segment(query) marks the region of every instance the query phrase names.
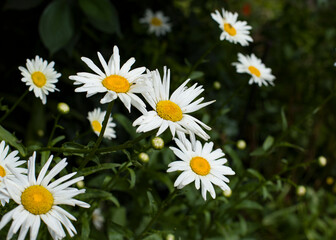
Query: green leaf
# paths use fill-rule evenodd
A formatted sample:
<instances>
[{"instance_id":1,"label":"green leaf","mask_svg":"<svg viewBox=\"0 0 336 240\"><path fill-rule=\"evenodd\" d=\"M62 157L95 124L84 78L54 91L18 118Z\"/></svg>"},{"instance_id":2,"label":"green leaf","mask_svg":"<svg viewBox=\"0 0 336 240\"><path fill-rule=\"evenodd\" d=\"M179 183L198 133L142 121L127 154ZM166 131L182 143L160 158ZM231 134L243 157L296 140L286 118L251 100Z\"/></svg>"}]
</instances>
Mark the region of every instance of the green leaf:
<instances>
[{"instance_id":1,"label":"green leaf","mask_svg":"<svg viewBox=\"0 0 336 240\"><path fill-rule=\"evenodd\" d=\"M87 17L90 23L97 29L106 33L113 33L117 32L118 33L120 32L118 15L116 10L113 4L108 0L79 0L79 5L82 10Z\"/></svg>"},{"instance_id":2,"label":"green leaf","mask_svg":"<svg viewBox=\"0 0 336 240\"><path fill-rule=\"evenodd\" d=\"M287 147L296 149L303 152L306 150L300 146L287 142L281 142L279 143L275 146L280 147Z\"/></svg>"},{"instance_id":3,"label":"green leaf","mask_svg":"<svg viewBox=\"0 0 336 240\"><path fill-rule=\"evenodd\" d=\"M189 78L192 80L200 78L204 76L204 73L200 71L194 71L191 73Z\"/></svg>"},{"instance_id":4,"label":"green leaf","mask_svg":"<svg viewBox=\"0 0 336 240\"><path fill-rule=\"evenodd\" d=\"M134 170L130 168L127 168L127 169L130 174L130 179L128 179L128 180L130 184L130 189L132 189L135 185L136 180L136 176Z\"/></svg>"},{"instance_id":5,"label":"green leaf","mask_svg":"<svg viewBox=\"0 0 336 240\"><path fill-rule=\"evenodd\" d=\"M157 203L154 198L151 192L149 191L147 191L147 195L149 203L149 209L151 214L153 215L157 212L158 206L157 208Z\"/></svg>"},{"instance_id":6,"label":"green leaf","mask_svg":"<svg viewBox=\"0 0 336 240\"><path fill-rule=\"evenodd\" d=\"M94 189L86 188L86 192L85 193L78 196L78 199L83 200L91 200L93 199L106 200L110 201L116 205L114 206L120 207L119 201L118 200L112 193L102 190L98 189Z\"/></svg>"},{"instance_id":7,"label":"green leaf","mask_svg":"<svg viewBox=\"0 0 336 240\"><path fill-rule=\"evenodd\" d=\"M97 166L91 167L89 167L85 168L79 171L78 171L77 175L82 176L86 176L90 175L99 171L110 169L111 170L121 165L117 163L105 163Z\"/></svg>"},{"instance_id":8,"label":"green leaf","mask_svg":"<svg viewBox=\"0 0 336 240\"><path fill-rule=\"evenodd\" d=\"M74 23L71 12L70 6L71 6L67 0L57 0L52 2L46 7L41 16L39 23L39 32L41 39L43 43L48 49L52 54L64 47L71 39L74 34Z\"/></svg>"},{"instance_id":9,"label":"green leaf","mask_svg":"<svg viewBox=\"0 0 336 240\"><path fill-rule=\"evenodd\" d=\"M126 237L128 239L132 238L133 234L128 228L118 224L112 221L109 221L107 225L108 225L109 231L109 232L114 233L118 233L122 234L122 236ZM115 240L119 238L109 238L112 240L112 239ZM122 239L124 239L123 237Z\"/></svg>"},{"instance_id":10,"label":"green leaf","mask_svg":"<svg viewBox=\"0 0 336 240\"><path fill-rule=\"evenodd\" d=\"M285 109L284 105L281 109L281 114L282 126L282 130L285 131L287 129L288 125L285 113Z\"/></svg>"},{"instance_id":11,"label":"green leaf","mask_svg":"<svg viewBox=\"0 0 336 240\"><path fill-rule=\"evenodd\" d=\"M265 151L269 150L271 146L272 146L274 142L274 138L272 136L268 136L264 142L262 147Z\"/></svg>"},{"instance_id":12,"label":"green leaf","mask_svg":"<svg viewBox=\"0 0 336 240\"><path fill-rule=\"evenodd\" d=\"M259 181L263 181L264 179L263 175L258 172L257 170L250 168L246 170L248 171L247 172L258 179Z\"/></svg>"},{"instance_id":13,"label":"green leaf","mask_svg":"<svg viewBox=\"0 0 336 240\"><path fill-rule=\"evenodd\" d=\"M51 141L50 146L52 146L56 145L56 144L66 138L65 137L64 135L60 136L59 136L55 138Z\"/></svg>"},{"instance_id":14,"label":"green leaf","mask_svg":"<svg viewBox=\"0 0 336 240\"><path fill-rule=\"evenodd\" d=\"M5 142L18 150L23 157L24 157L27 155L27 151L23 144L21 144L19 140L12 134L0 125L0 140L4 140Z\"/></svg>"},{"instance_id":15,"label":"green leaf","mask_svg":"<svg viewBox=\"0 0 336 240\"><path fill-rule=\"evenodd\" d=\"M250 209L259 210L263 210L263 206L262 206L258 203L254 201L249 200L245 200L237 205L237 209Z\"/></svg>"},{"instance_id":16,"label":"green leaf","mask_svg":"<svg viewBox=\"0 0 336 240\"><path fill-rule=\"evenodd\" d=\"M89 219L90 219L87 212L86 211L82 214L81 219L82 226L81 235L81 239L85 240L88 239L89 239L90 230L90 226Z\"/></svg>"},{"instance_id":17,"label":"green leaf","mask_svg":"<svg viewBox=\"0 0 336 240\"><path fill-rule=\"evenodd\" d=\"M264 149L262 148L259 148L255 149L252 153L251 151L250 156L261 156L265 154L266 153Z\"/></svg>"},{"instance_id":18,"label":"green leaf","mask_svg":"<svg viewBox=\"0 0 336 240\"><path fill-rule=\"evenodd\" d=\"M238 173L242 173L244 169L243 165L241 160L234 150L228 145L225 145L224 148L224 152L228 154L231 158L233 160L233 164L236 172Z\"/></svg>"},{"instance_id":19,"label":"green leaf","mask_svg":"<svg viewBox=\"0 0 336 240\"><path fill-rule=\"evenodd\" d=\"M119 124L121 124L124 129L129 133L132 138L135 138L139 135L136 133L136 129L132 126L132 122L128 118L121 114L115 113L117 114L113 114L113 118L117 120Z\"/></svg>"}]
</instances>

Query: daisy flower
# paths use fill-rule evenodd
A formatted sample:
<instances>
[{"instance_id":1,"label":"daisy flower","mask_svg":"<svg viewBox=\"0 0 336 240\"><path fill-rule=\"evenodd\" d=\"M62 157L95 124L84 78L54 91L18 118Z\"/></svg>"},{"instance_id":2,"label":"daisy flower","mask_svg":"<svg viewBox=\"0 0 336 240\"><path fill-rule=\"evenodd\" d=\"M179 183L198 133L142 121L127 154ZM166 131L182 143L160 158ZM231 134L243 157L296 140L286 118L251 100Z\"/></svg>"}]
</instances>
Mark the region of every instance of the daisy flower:
<instances>
[{"instance_id":1,"label":"daisy flower","mask_svg":"<svg viewBox=\"0 0 336 240\"><path fill-rule=\"evenodd\" d=\"M149 27L148 32L151 33L155 33L156 36L165 35L166 33L171 31L171 25L169 22L168 24L169 18L165 16L164 15L161 11L153 12L149 9L147 9L144 17L140 19L140 23L143 23L148 24Z\"/></svg>"},{"instance_id":2,"label":"daisy flower","mask_svg":"<svg viewBox=\"0 0 336 240\"><path fill-rule=\"evenodd\" d=\"M243 46L248 46L250 41L251 43L253 40L250 35L251 26L247 25L247 21L237 21L238 13L232 13L223 9L222 10L222 16L218 10L215 11L215 13L211 13L211 17L219 24L219 28L223 30L223 31L220 36L220 40L224 40L225 39L230 42L236 43L240 43Z\"/></svg>"},{"instance_id":3,"label":"daisy flower","mask_svg":"<svg viewBox=\"0 0 336 240\"><path fill-rule=\"evenodd\" d=\"M88 113L88 117L87 117L90 122L92 129L98 137L102 128L102 124L106 113L106 111L104 111L102 112L100 108L96 108L91 112ZM110 115L109 117L106 128L104 133L104 137L108 139L116 138L115 130L112 128L116 126L117 125L113 122L112 121L113 119Z\"/></svg>"},{"instance_id":4,"label":"daisy flower","mask_svg":"<svg viewBox=\"0 0 336 240\"><path fill-rule=\"evenodd\" d=\"M105 220L105 219L100 208L97 208L93 211L92 216L92 220L93 224L97 230L102 230Z\"/></svg>"},{"instance_id":5,"label":"daisy flower","mask_svg":"<svg viewBox=\"0 0 336 240\"><path fill-rule=\"evenodd\" d=\"M77 205L86 208L91 206L86 203L72 198L79 194L84 193L85 189L79 190L69 186L83 179L83 177L78 177L74 179L68 180L76 174L76 172L68 174L51 182L54 177L65 168L67 164L66 159L63 159L58 163L46 174L54 156L51 156L41 170L37 178L35 176L35 160L36 156L35 152L28 162L28 175L20 175L12 168L8 166L11 172L16 176L17 180L6 179L4 180L11 198L19 205L3 216L0 223L0 230L12 219L13 221L7 235L7 239L11 239L14 234L21 228L18 237L19 240L23 240L30 228L30 239L35 240L37 237L41 220L46 224L50 234L54 240L58 240L67 237L62 226L64 226L71 237L77 232L70 220L76 220L75 217L60 207L60 203L73 206Z\"/></svg>"},{"instance_id":6,"label":"daisy flower","mask_svg":"<svg viewBox=\"0 0 336 240\"><path fill-rule=\"evenodd\" d=\"M182 160L169 163L167 172L182 171L182 172L175 181L174 186L180 189L192 182L195 182L196 189L202 188L201 190L204 200L206 200L207 190L214 199L216 196L215 190L213 184L219 186L223 191L230 190L229 186L225 183L230 181L225 175L233 175L236 173L229 167L224 165L227 161L221 149L217 149L213 151L213 142L206 143L202 146L201 142L192 138L191 137L191 142L183 136L178 139L174 139L178 147L179 148L170 147L174 154Z\"/></svg>"},{"instance_id":7,"label":"daisy flower","mask_svg":"<svg viewBox=\"0 0 336 240\"><path fill-rule=\"evenodd\" d=\"M130 113L131 104L132 105L141 111L145 111L145 103L134 93L141 93L147 90L147 86L145 82L143 82L141 77L146 68L142 67L136 68L130 71L131 66L134 64L135 60L132 56L120 69L120 58L118 46L114 46L112 54L107 64L100 52L97 52L99 59L104 71L100 70L89 58L83 57L81 58L94 73L80 72L75 75L70 76L69 79L74 80L74 85L84 84L82 86L75 89L75 92L87 92L87 98L98 93L106 93L104 97L100 101L102 104L110 102L117 98L121 100Z\"/></svg>"},{"instance_id":8,"label":"daisy flower","mask_svg":"<svg viewBox=\"0 0 336 240\"><path fill-rule=\"evenodd\" d=\"M205 90L196 83L190 88L186 87L186 86L190 79L187 80L178 88L170 96L169 92L170 84L170 71L164 66L164 75L162 81L158 70L148 73L148 81L152 83L152 87L149 92L143 95L144 97L153 109L153 110L145 113L140 117L134 121L133 126L139 125L136 131L139 132L147 132L157 128L159 129L156 135L157 136L164 132L168 127L174 137L175 132L181 132L193 135L195 134L206 140L210 138L208 134L200 126L208 130L211 130L211 128L199 120L189 115L189 114L198 110L214 102L213 101L202 103L204 97L200 98L195 101L193 100L197 97Z\"/></svg>"},{"instance_id":9,"label":"daisy flower","mask_svg":"<svg viewBox=\"0 0 336 240\"><path fill-rule=\"evenodd\" d=\"M35 96L41 99L43 104L46 104L47 100L45 96L49 94L49 92L59 91L54 85L58 82L58 78L62 75L54 70L54 62L49 63L38 56L31 60L27 59L26 65L27 69L21 66L19 68L23 77L21 82L25 82L28 87L29 85L29 91L34 91Z\"/></svg>"},{"instance_id":10,"label":"daisy flower","mask_svg":"<svg viewBox=\"0 0 336 240\"><path fill-rule=\"evenodd\" d=\"M13 169L19 174L21 174L26 173L26 169L17 167L19 166L26 162L25 160L19 160L19 157L17 156L18 152L17 150L13 151L12 152L8 154L9 150L9 146L6 146L5 141L1 141L0 146L0 201L2 206L9 202L10 198L10 197L7 190L6 185L4 182L5 179L15 179L15 175L13 175L9 168L9 167Z\"/></svg>"},{"instance_id":11,"label":"daisy flower","mask_svg":"<svg viewBox=\"0 0 336 240\"><path fill-rule=\"evenodd\" d=\"M259 87L263 85L267 86L268 84L273 85L274 85L273 80L274 82L275 76L271 74L271 69L266 67L259 58L258 58L253 54L250 55L252 56L245 56L242 54L238 53L238 60L239 62L231 64L235 66L238 73L247 73L251 75L251 77L249 81L249 84L256 83L260 86Z\"/></svg>"}]
</instances>

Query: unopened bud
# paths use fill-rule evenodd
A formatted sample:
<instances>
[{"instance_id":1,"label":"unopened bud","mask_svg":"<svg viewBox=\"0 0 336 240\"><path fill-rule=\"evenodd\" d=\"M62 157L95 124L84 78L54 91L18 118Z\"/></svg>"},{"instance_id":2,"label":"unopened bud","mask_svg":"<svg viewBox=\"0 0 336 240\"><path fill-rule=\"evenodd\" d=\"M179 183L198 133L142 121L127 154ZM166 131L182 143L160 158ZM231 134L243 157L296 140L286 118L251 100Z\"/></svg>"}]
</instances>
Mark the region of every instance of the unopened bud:
<instances>
[{"instance_id":1,"label":"unopened bud","mask_svg":"<svg viewBox=\"0 0 336 240\"><path fill-rule=\"evenodd\" d=\"M232 193L232 190L230 189L226 190L224 190L223 193L224 196L227 197L231 197Z\"/></svg>"},{"instance_id":2,"label":"unopened bud","mask_svg":"<svg viewBox=\"0 0 336 240\"><path fill-rule=\"evenodd\" d=\"M166 236L166 240L175 240L175 236L173 234L169 234Z\"/></svg>"},{"instance_id":3,"label":"unopened bud","mask_svg":"<svg viewBox=\"0 0 336 240\"><path fill-rule=\"evenodd\" d=\"M38 129L40 130L37 130L37 134L39 137L43 137L44 135L44 131L42 129Z\"/></svg>"},{"instance_id":4,"label":"unopened bud","mask_svg":"<svg viewBox=\"0 0 336 240\"><path fill-rule=\"evenodd\" d=\"M85 185L84 181L80 180L82 181L78 181L76 184L79 189L81 189L85 187Z\"/></svg>"},{"instance_id":5,"label":"unopened bud","mask_svg":"<svg viewBox=\"0 0 336 240\"><path fill-rule=\"evenodd\" d=\"M299 187L298 185L296 192L298 196L304 196L306 194L306 190L305 186L300 185Z\"/></svg>"},{"instance_id":6,"label":"unopened bud","mask_svg":"<svg viewBox=\"0 0 336 240\"><path fill-rule=\"evenodd\" d=\"M236 144L238 149L243 150L246 148L246 142L243 140L238 140Z\"/></svg>"},{"instance_id":7,"label":"unopened bud","mask_svg":"<svg viewBox=\"0 0 336 240\"><path fill-rule=\"evenodd\" d=\"M61 114L65 114L69 113L70 109L69 105L63 102L59 102L61 103L58 103L57 108L58 110Z\"/></svg>"},{"instance_id":8,"label":"unopened bud","mask_svg":"<svg viewBox=\"0 0 336 240\"><path fill-rule=\"evenodd\" d=\"M219 90L221 87L221 83L219 81L215 81L213 84L213 87L217 90Z\"/></svg>"},{"instance_id":9,"label":"unopened bud","mask_svg":"<svg viewBox=\"0 0 336 240\"><path fill-rule=\"evenodd\" d=\"M160 137L154 137L151 142L154 149L160 150L161 149L164 147L164 140Z\"/></svg>"},{"instance_id":10,"label":"unopened bud","mask_svg":"<svg viewBox=\"0 0 336 240\"><path fill-rule=\"evenodd\" d=\"M320 156L318 159L318 161L319 165L323 167L326 166L327 162L327 160L324 156Z\"/></svg>"},{"instance_id":11,"label":"unopened bud","mask_svg":"<svg viewBox=\"0 0 336 240\"><path fill-rule=\"evenodd\" d=\"M138 155L140 161L145 162L143 163L147 163L149 160L149 155L146 153L143 152Z\"/></svg>"},{"instance_id":12,"label":"unopened bud","mask_svg":"<svg viewBox=\"0 0 336 240\"><path fill-rule=\"evenodd\" d=\"M334 181L333 177L327 177L326 182L328 185L332 185L334 182Z\"/></svg>"}]
</instances>

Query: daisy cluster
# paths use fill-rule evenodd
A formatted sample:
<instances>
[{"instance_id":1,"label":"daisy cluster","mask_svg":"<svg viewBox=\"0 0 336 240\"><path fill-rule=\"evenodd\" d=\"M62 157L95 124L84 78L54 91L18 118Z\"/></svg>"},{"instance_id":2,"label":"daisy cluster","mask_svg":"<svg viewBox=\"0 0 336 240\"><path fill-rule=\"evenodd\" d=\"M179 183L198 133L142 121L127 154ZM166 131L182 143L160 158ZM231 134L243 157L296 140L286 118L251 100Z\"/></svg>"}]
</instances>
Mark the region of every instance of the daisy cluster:
<instances>
[{"instance_id":1,"label":"daisy cluster","mask_svg":"<svg viewBox=\"0 0 336 240\"><path fill-rule=\"evenodd\" d=\"M77 233L75 228L70 220L77 220L74 216L59 206L62 205L78 206L89 209L90 205L82 201L73 198L85 192L85 189L79 190L70 186L79 181L83 180L83 176L70 179L75 176L77 172L67 174L57 179L55 178L68 164L65 158L61 160L49 171L48 170L52 162L54 162L52 154L42 167L37 177L35 173L36 157L35 151L28 161L22 160L17 156L18 151L13 151L9 153L9 148L3 140L0 144L0 199L3 207L11 199L15 202L16 207L2 216L0 223L0 231L9 221L13 220L8 232L7 239L11 239L14 234L18 233L18 240L24 240L30 229L30 239L36 239L37 237L41 221L45 223L52 238L56 240L66 237L65 228L71 237ZM21 166L27 164L27 168Z\"/></svg>"},{"instance_id":2,"label":"daisy cluster","mask_svg":"<svg viewBox=\"0 0 336 240\"><path fill-rule=\"evenodd\" d=\"M220 40L226 40L235 44L239 43L240 45L244 46L248 46L250 42L254 42L250 35L250 31L252 27L248 25L246 21L241 21L237 20L238 16L238 13L233 13L228 11L223 8L221 13L217 10L213 13L211 13L211 17L219 24L219 28L223 31L220 36ZM257 58L253 53L249 56L238 53L238 62L231 64L236 67L236 71L239 73L248 73L251 77L248 83L251 84L256 83L259 87L263 85L274 85L273 80L274 82L275 76L271 74L271 69L266 67L262 62L261 59Z\"/></svg>"}]
</instances>

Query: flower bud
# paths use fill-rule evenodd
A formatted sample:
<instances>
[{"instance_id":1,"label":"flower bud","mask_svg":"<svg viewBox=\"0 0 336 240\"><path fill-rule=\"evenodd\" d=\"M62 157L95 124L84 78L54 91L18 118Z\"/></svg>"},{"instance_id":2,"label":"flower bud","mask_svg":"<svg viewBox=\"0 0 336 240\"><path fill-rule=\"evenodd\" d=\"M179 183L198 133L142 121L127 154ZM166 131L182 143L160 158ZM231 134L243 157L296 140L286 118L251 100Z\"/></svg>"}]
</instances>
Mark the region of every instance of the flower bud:
<instances>
[{"instance_id":1,"label":"flower bud","mask_svg":"<svg viewBox=\"0 0 336 240\"><path fill-rule=\"evenodd\" d=\"M149 155L146 153L143 152L138 155L139 160L143 162L143 163L147 163L149 160Z\"/></svg>"},{"instance_id":2,"label":"flower bud","mask_svg":"<svg viewBox=\"0 0 336 240\"><path fill-rule=\"evenodd\" d=\"M163 148L164 146L164 140L160 137L154 137L151 142L153 148L159 150Z\"/></svg>"},{"instance_id":3,"label":"flower bud","mask_svg":"<svg viewBox=\"0 0 336 240\"><path fill-rule=\"evenodd\" d=\"M170 235L169 233L166 237L166 240L175 240L175 236L174 235L170 233Z\"/></svg>"},{"instance_id":4,"label":"flower bud","mask_svg":"<svg viewBox=\"0 0 336 240\"><path fill-rule=\"evenodd\" d=\"M83 180L79 181L76 183L76 184L79 189L81 189L85 187L85 184Z\"/></svg>"},{"instance_id":5,"label":"flower bud","mask_svg":"<svg viewBox=\"0 0 336 240\"><path fill-rule=\"evenodd\" d=\"M327 177L326 182L328 185L332 185L334 182L334 181L333 177Z\"/></svg>"},{"instance_id":6,"label":"flower bud","mask_svg":"<svg viewBox=\"0 0 336 240\"><path fill-rule=\"evenodd\" d=\"M69 105L63 102L59 102L61 103L58 103L57 108L59 112L59 113L64 114L65 114L69 113L70 109Z\"/></svg>"},{"instance_id":7,"label":"flower bud","mask_svg":"<svg viewBox=\"0 0 336 240\"><path fill-rule=\"evenodd\" d=\"M224 196L227 197L231 197L232 193L232 190L230 189L226 190L224 190L223 193Z\"/></svg>"},{"instance_id":8,"label":"flower bud","mask_svg":"<svg viewBox=\"0 0 336 240\"><path fill-rule=\"evenodd\" d=\"M213 81L213 85L214 89L219 90L221 87L221 83L219 81L215 81L214 83Z\"/></svg>"},{"instance_id":9,"label":"flower bud","mask_svg":"<svg viewBox=\"0 0 336 240\"><path fill-rule=\"evenodd\" d=\"M246 142L243 140L238 140L236 144L238 149L243 150L246 148Z\"/></svg>"},{"instance_id":10,"label":"flower bud","mask_svg":"<svg viewBox=\"0 0 336 240\"><path fill-rule=\"evenodd\" d=\"M296 192L298 196L304 196L306 194L306 190L305 186L301 185L297 187Z\"/></svg>"},{"instance_id":11,"label":"flower bud","mask_svg":"<svg viewBox=\"0 0 336 240\"><path fill-rule=\"evenodd\" d=\"M318 159L318 162L321 167L322 167L326 166L327 162L327 160L324 156L320 156Z\"/></svg>"}]
</instances>

